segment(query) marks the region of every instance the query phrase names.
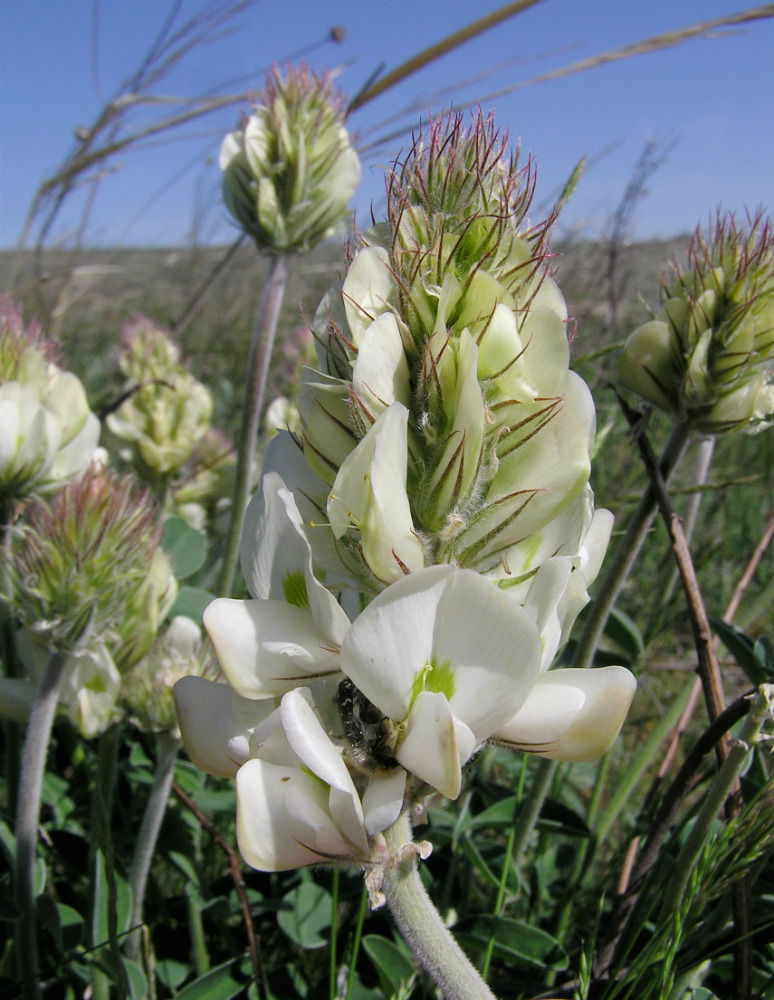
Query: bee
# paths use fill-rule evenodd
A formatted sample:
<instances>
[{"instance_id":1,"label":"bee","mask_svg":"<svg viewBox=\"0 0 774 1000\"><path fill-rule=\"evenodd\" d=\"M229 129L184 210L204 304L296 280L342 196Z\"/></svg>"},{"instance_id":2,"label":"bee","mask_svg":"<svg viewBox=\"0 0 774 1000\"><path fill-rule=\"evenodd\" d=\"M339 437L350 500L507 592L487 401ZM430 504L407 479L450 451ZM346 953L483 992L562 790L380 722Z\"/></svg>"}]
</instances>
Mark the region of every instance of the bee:
<instances>
[{"instance_id":1,"label":"bee","mask_svg":"<svg viewBox=\"0 0 774 1000\"><path fill-rule=\"evenodd\" d=\"M348 745L345 752L347 759L359 770L369 775L391 770L398 765L393 755L392 734L392 725L389 719L382 714L350 680L346 678L340 682L334 699Z\"/></svg>"}]
</instances>

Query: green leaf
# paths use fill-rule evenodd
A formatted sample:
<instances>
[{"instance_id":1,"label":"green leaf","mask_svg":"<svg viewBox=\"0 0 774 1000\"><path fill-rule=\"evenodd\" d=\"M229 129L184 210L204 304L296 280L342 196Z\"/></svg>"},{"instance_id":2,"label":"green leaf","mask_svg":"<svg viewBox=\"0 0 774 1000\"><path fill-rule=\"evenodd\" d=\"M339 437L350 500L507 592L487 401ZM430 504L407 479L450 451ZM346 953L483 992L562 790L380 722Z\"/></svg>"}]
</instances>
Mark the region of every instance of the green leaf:
<instances>
[{"instance_id":1,"label":"green leaf","mask_svg":"<svg viewBox=\"0 0 774 1000\"><path fill-rule=\"evenodd\" d=\"M567 954L558 941L546 932L510 918L496 917L490 914L465 918L452 928L454 935L464 949L475 951L484 951L492 937L495 943L494 955L501 960L513 963L527 963L546 969L562 970L568 967L569 961Z\"/></svg>"},{"instance_id":2,"label":"green leaf","mask_svg":"<svg viewBox=\"0 0 774 1000\"><path fill-rule=\"evenodd\" d=\"M753 684L757 685L771 681L771 674L766 668L765 647L761 647L760 658L756 651L757 644L753 642L747 635L735 626L717 618L709 617L709 623L723 644Z\"/></svg>"},{"instance_id":3,"label":"green leaf","mask_svg":"<svg viewBox=\"0 0 774 1000\"><path fill-rule=\"evenodd\" d=\"M110 896L104 856L101 850L97 850L95 859L94 905L92 923L92 933L94 946L108 945L110 939L110 925L108 915L108 908L110 904ZM121 875L114 871L113 875L115 883L116 933L120 936L128 930L131 908L131 891L127 882Z\"/></svg>"},{"instance_id":4,"label":"green leaf","mask_svg":"<svg viewBox=\"0 0 774 1000\"><path fill-rule=\"evenodd\" d=\"M769 636L762 636L756 640L753 651L756 661L764 672L770 681L774 676L774 644Z\"/></svg>"},{"instance_id":5,"label":"green leaf","mask_svg":"<svg viewBox=\"0 0 774 1000\"><path fill-rule=\"evenodd\" d=\"M327 937L321 936L320 932L329 930L331 921L331 896L327 891L311 882L306 882L284 897L285 903L289 905L278 912L277 919L280 927L290 939L303 948L310 949L322 947L327 944Z\"/></svg>"},{"instance_id":6,"label":"green leaf","mask_svg":"<svg viewBox=\"0 0 774 1000\"><path fill-rule=\"evenodd\" d=\"M206 812L234 812L236 808L236 802L235 791L227 789L222 790L206 789L198 789L192 797L199 808Z\"/></svg>"},{"instance_id":7,"label":"green leaf","mask_svg":"<svg viewBox=\"0 0 774 1000\"><path fill-rule=\"evenodd\" d=\"M414 977L415 971L413 964L400 947L390 940L376 934L365 936L362 940L362 946L377 971L382 988L387 996L394 994Z\"/></svg>"},{"instance_id":8,"label":"green leaf","mask_svg":"<svg viewBox=\"0 0 774 1000\"><path fill-rule=\"evenodd\" d=\"M190 859L184 854L174 851L169 851L168 856L169 860L175 865L189 882L195 886L199 886L200 882L199 874Z\"/></svg>"},{"instance_id":9,"label":"green leaf","mask_svg":"<svg viewBox=\"0 0 774 1000\"><path fill-rule=\"evenodd\" d=\"M473 830L480 827L495 828L509 827L514 824L519 807L519 799L517 795L512 795L499 801L488 807L468 821L466 829Z\"/></svg>"},{"instance_id":10,"label":"green leaf","mask_svg":"<svg viewBox=\"0 0 774 1000\"><path fill-rule=\"evenodd\" d=\"M252 970L249 960L243 958L231 960L209 971L203 976L188 985L176 995L176 1000L230 1000L242 993L252 980Z\"/></svg>"},{"instance_id":11,"label":"green leaf","mask_svg":"<svg viewBox=\"0 0 774 1000\"><path fill-rule=\"evenodd\" d=\"M628 657L630 662L636 662L644 652L644 642L641 632L633 620L618 608L613 608L604 628L604 636L612 642L618 650Z\"/></svg>"},{"instance_id":12,"label":"green leaf","mask_svg":"<svg viewBox=\"0 0 774 1000\"><path fill-rule=\"evenodd\" d=\"M155 966L156 973L162 984L171 990L176 990L188 975L189 971L188 965L171 959L157 959Z\"/></svg>"},{"instance_id":13,"label":"green leaf","mask_svg":"<svg viewBox=\"0 0 774 1000\"><path fill-rule=\"evenodd\" d=\"M494 886L499 888L500 880L498 876L494 874L485 860L477 844L472 837L465 835L460 839L460 848L465 856L471 863L478 872L480 876L487 880ZM491 845L485 841L481 841L481 846L488 849Z\"/></svg>"},{"instance_id":14,"label":"green leaf","mask_svg":"<svg viewBox=\"0 0 774 1000\"><path fill-rule=\"evenodd\" d=\"M148 983L142 968L136 963L122 956L122 962L128 982L131 1000L145 1000L148 995Z\"/></svg>"},{"instance_id":15,"label":"green leaf","mask_svg":"<svg viewBox=\"0 0 774 1000\"><path fill-rule=\"evenodd\" d=\"M590 837L590 830L584 819L576 812L560 801L552 798L546 798L542 806L538 822L538 826L541 830L561 833L565 835L586 837Z\"/></svg>"},{"instance_id":16,"label":"green leaf","mask_svg":"<svg viewBox=\"0 0 774 1000\"><path fill-rule=\"evenodd\" d=\"M10 867L13 867L15 854L15 836L13 832L6 822L0 820L0 846Z\"/></svg>"},{"instance_id":17,"label":"green leaf","mask_svg":"<svg viewBox=\"0 0 774 1000\"><path fill-rule=\"evenodd\" d=\"M182 518L174 517L165 521L162 526L161 539L161 547L171 560L175 577L179 580L185 579L201 568L205 561L207 552L207 541L205 535L189 526Z\"/></svg>"},{"instance_id":18,"label":"green leaf","mask_svg":"<svg viewBox=\"0 0 774 1000\"><path fill-rule=\"evenodd\" d=\"M83 941L85 922L83 918L74 908L58 902L57 906L61 931L63 950L68 950L76 947Z\"/></svg>"},{"instance_id":19,"label":"green leaf","mask_svg":"<svg viewBox=\"0 0 774 1000\"><path fill-rule=\"evenodd\" d=\"M213 600L213 595L204 589L182 585L179 590L175 601L169 613L170 617L182 615L190 618L198 622L202 621L203 613L206 608Z\"/></svg>"}]
</instances>

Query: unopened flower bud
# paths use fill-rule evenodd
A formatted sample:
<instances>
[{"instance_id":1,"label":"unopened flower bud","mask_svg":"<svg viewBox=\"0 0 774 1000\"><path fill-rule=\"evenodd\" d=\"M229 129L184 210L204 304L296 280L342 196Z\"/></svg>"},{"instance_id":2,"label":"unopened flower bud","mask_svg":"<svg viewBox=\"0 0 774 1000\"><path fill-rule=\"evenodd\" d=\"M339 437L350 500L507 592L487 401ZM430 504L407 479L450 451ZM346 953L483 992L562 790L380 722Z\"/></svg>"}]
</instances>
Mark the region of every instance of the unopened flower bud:
<instances>
[{"instance_id":1,"label":"unopened flower bud","mask_svg":"<svg viewBox=\"0 0 774 1000\"><path fill-rule=\"evenodd\" d=\"M124 332L125 347L120 356L120 365L126 377L125 390L127 397L119 408L107 417L107 426L114 436L130 445L129 457L144 479L169 476L183 466L208 430L213 405L210 392L181 365L179 350L164 330L143 317L127 326Z\"/></svg>"},{"instance_id":2,"label":"unopened flower bud","mask_svg":"<svg viewBox=\"0 0 774 1000\"><path fill-rule=\"evenodd\" d=\"M19 313L7 299L0 299L0 465L0 501L48 492L86 469L94 456L99 436L99 422L89 408L83 387L75 375L61 370L52 360L53 347L46 342L35 324L25 327Z\"/></svg>"},{"instance_id":3,"label":"unopened flower bud","mask_svg":"<svg viewBox=\"0 0 774 1000\"><path fill-rule=\"evenodd\" d=\"M689 250L689 267L683 273L675 264L671 276L662 284L662 306L653 319L635 330L628 340L618 366L623 382L641 397L701 433L716 434L739 429L755 432L770 422L774 409L774 376L767 367L774 356L774 248L770 224L760 215L748 220L748 227L738 225L733 215L719 216L707 237L698 229Z\"/></svg>"},{"instance_id":4,"label":"unopened flower bud","mask_svg":"<svg viewBox=\"0 0 774 1000\"><path fill-rule=\"evenodd\" d=\"M144 731L178 731L177 715L172 692L175 683L184 676L208 677L211 681L222 678L210 645L204 642L200 626L190 618L179 616L173 618L163 635L159 635L142 660L125 676L120 699L131 716Z\"/></svg>"},{"instance_id":5,"label":"unopened flower bud","mask_svg":"<svg viewBox=\"0 0 774 1000\"><path fill-rule=\"evenodd\" d=\"M348 202L360 180L360 164L343 123L343 108L329 77L319 77L303 66L288 68L284 78L276 67L268 75L265 91L243 128L228 134L222 144L219 161L223 176L224 202L241 228L263 249L278 252L305 252L329 235L346 215Z\"/></svg>"},{"instance_id":6,"label":"unopened flower bud","mask_svg":"<svg viewBox=\"0 0 774 1000\"><path fill-rule=\"evenodd\" d=\"M150 499L112 473L89 471L47 500L40 499L29 505L24 522L11 532L8 553L11 601L18 621L44 639L48 648L69 651L83 644L87 634L107 645L114 659L121 658L123 645L132 640L126 633L127 623L136 617L129 610L147 588L158 546L155 508Z\"/></svg>"}]
</instances>

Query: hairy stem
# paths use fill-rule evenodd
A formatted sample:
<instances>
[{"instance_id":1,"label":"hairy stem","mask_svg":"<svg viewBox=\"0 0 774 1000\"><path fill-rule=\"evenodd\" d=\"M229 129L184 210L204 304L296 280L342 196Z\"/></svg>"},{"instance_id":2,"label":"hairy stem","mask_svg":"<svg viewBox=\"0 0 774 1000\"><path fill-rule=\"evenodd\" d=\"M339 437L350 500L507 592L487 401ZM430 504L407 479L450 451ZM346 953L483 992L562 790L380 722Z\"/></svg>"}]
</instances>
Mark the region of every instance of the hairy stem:
<instances>
[{"instance_id":1,"label":"hairy stem","mask_svg":"<svg viewBox=\"0 0 774 1000\"><path fill-rule=\"evenodd\" d=\"M427 893L418 872L415 852L403 849L412 844L412 833L408 812L404 812L384 834L393 863L387 866L384 873L383 889L390 909L404 939L443 993L446 1000L496 1000L495 996L480 976L445 925Z\"/></svg>"},{"instance_id":2,"label":"hairy stem","mask_svg":"<svg viewBox=\"0 0 774 1000\"><path fill-rule=\"evenodd\" d=\"M157 739L157 758L153 785L146 805L129 872L129 882L132 893L132 907L130 923L131 932L127 944L127 956L136 961L140 959L142 940L141 929L145 891L151 863L170 793L179 744L178 738L168 732L159 732Z\"/></svg>"},{"instance_id":3,"label":"hairy stem","mask_svg":"<svg viewBox=\"0 0 774 1000\"><path fill-rule=\"evenodd\" d=\"M276 331L284 294L288 270L288 255L276 254L270 258L268 272L258 308L249 351L244 403L238 448L235 484L229 528L218 591L221 596L229 597L232 591L239 553L239 543L242 523L253 478L256 444Z\"/></svg>"},{"instance_id":4,"label":"hairy stem","mask_svg":"<svg viewBox=\"0 0 774 1000\"><path fill-rule=\"evenodd\" d=\"M22 755L18 808L15 829L16 842L15 879L16 900L20 915L17 926L16 947L20 987L25 1000L38 1000L42 996L38 974L34 878L34 867L44 771L52 727L58 699L65 673L66 653L56 652L51 655L41 678L29 718Z\"/></svg>"}]
</instances>

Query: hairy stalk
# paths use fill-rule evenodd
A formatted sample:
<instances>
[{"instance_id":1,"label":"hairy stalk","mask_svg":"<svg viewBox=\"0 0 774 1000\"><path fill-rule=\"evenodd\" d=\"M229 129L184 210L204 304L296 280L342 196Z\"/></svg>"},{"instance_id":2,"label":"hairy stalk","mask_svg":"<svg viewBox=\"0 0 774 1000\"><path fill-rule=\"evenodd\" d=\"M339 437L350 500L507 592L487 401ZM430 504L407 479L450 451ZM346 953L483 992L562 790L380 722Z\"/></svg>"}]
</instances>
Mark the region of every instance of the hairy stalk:
<instances>
[{"instance_id":1,"label":"hairy stalk","mask_svg":"<svg viewBox=\"0 0 774 1000\"><path fill-rule=\"evenodd\" d=\"M29 718L22 755L18 808L15 829L16 844L15 873L16 902L21 916L17 924L16 947L19 980L24 1000L38 1000L42 996L38 973L35 909L34 866L43 781L47 753L58 697L64 677L67 653L55 652L51 656L41 678Z\"/></svg>"},{"instance_id":2,"label":"hairy stalk","mask_svg":"<svg viewBox=\"0 0 774 1000\"><path fill-rule=\"evenodd\" d=\"M255 450L277 325L283 299L288 270L288 258L286 254L273 254L269 260L269 268L257 313L250 344L242 421L239 437L235 484L229 528L218 590L219 595L227 597L231 595L238 560L241 526L252 482L255 462Z\"/></svg>"},{"instance_id":3,"label":"hairy stalk","mask_svg":"<svg viewBox=\"0 0 774 1000\"><path fill-rule=\"evenodd\" d=\"M653 485L649 484L644 491L636 509L631 516L624 536L619 544L614 557L592 602L579 640L574 667L586 668L591 666L608 617L631 570L657 512L656 494ZM664 481L668 482L678 464L687 444L689 431L685 424L676 424L667 442L659 465Z\"/></svg>"},{"instance_id":4,"label":"hairy stalk","mask_svg":"<svg viewBox=\"0 0 774 1000\"><path fill-rule=\"evenodd\" d=\"M140 960L142 942L141 931L145 891L151 863L170 793L179 744L178 738L169 732L159 732L157 739L157 758L153 785L146 805L129 872L132 903L130 923L131 932L127 942L127 956L136 961Z\"/></svg>"},{"instance_id":5,"label":"hairy stalk","mask_svg":"<svg viewBox=\"0 0 774 1000\"><path fill-rule=\"evenodd\" d=\"M477 972L452 935L429 897L418 872L415 853L404 848L412 846L412 832L408 812L404 812L384 834L389 855L395 860L385 868L382 887L392 914L403 937L423 966L441 990L446 1000L496 1000L495 996Z\"/></svg>"}]
</instances>

